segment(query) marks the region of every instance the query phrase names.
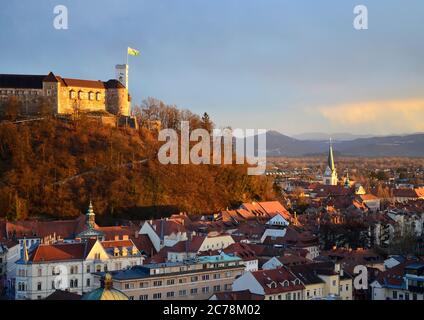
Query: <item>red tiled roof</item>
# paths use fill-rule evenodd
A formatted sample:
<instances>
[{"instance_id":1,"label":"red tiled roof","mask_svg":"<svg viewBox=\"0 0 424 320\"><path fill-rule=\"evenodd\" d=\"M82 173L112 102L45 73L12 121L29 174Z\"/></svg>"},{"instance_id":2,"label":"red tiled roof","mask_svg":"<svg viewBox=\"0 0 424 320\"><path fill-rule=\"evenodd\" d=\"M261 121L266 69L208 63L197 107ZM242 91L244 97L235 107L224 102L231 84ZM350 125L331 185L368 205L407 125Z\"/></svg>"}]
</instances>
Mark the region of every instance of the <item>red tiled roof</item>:
<instances>
[{"instance_id":1,"label":"red tiled roof","mask_svg":"<svg viewBox=\"0 0 424 320\"><path fill-rule=\"evenodd\" d=\"M393 189L392 192L394 197L399 198L419 198L416 189Z\"/></svg>"},{"instance_id":2,"label":"red tiled roof","mask_svg":"<svg viewBox=\"0 0 424 320\"><path fill-rule=\"evenodd\" d=\"M136 246L140 252L143 252L149 256L156 254L156 251L148 235L141 235L141 234L136 237L134 236L129 238L132 240L132 241Z\"/></svg>"},{"instance_id":3,"label":"red tiled roof","mask_svg":"<svg viewBox=\"0 0 424 320\"><path fill-rule=\"evenodd\" d=\"M272 217L276 215L276 214L280 214L281 215L287 220L291 219L291 215L283 206L280 202L276 201L272 201L268 202L259 202L259 205Z\"/></svg>"},{"instance_id":4,"label":"red tiled roof","mask_svg":"<svg viewBox=\"0 0 424 320\"><path fill-rule=\"evenodd\" d=\"M301 283L299 279L291 272L284 268L278 268L280 269L268 270L263 270L252 272L252 274L262 287L266 295L273 294L302 290L305 288ZM284 285L286 280L289 282Z\"/></svg>"},{"instance_id":5,"label":"red tiled roof","mask_svg":"<svg viewBox=\"0 0 424 320\"><path fill-rule=\"evenodd\" d=\"M248 290L244 290L242 291L222 292L215 293L214 295L216 296L218 300L235 301L241 301L260 300L264 300L264 296L262 295L252 293Z\"/></svg>"},{"instance_id":6,"label":"red tiled roof","mask_svg":"<svg viewBox=\"0 0 424 320\"><path fill-rule=\"evenodd\" d=\"M135 245L132 240L113 240L109 241L102 241L101 243L104 249L105 248L126 247L131 247L135 246Z\"/></svg>"},{"instance_id":7,"label":"red tiled roof","mask_svg":"<svg viewBox=\"0 0 424 320\"><path fill-rule=\"evenodd\" d=\"M34 263L54 261L83 260L88 253L90 248L87 248L91 245L88 243L71 243L73 244L66 243L61 244L45 245L41 244L29 255L29 261Z\"/></svg>"}]
</instances>

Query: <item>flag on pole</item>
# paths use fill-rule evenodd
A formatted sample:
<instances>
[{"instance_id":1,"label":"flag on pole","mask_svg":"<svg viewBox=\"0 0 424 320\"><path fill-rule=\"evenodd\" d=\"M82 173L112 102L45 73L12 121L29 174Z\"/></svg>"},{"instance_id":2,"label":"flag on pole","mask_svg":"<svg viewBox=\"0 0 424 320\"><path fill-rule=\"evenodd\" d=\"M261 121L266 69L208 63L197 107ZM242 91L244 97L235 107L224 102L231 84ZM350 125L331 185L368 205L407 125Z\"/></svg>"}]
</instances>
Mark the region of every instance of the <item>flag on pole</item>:
<instances>
[{"instance_id":1,"label":"flag on pole","mask_svg":"<svg viewBox=\"0 0 424 320\"><path fill-rule=\"evenodd\" d=\"M128 47L128 55L135 56L139 56L140 54L140 52L138 50Z\"/></svg>"}]
</instances>

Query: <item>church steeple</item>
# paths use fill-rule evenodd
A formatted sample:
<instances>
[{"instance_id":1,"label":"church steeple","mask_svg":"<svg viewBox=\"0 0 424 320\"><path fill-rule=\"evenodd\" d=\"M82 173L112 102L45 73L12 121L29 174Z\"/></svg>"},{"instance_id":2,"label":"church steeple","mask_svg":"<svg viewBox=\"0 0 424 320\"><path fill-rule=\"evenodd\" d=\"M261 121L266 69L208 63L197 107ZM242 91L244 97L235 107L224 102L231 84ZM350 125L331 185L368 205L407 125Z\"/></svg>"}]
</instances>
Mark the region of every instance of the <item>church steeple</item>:
<instances>
[{"instance_id":1,"label":"church steeple","mask_svg":"<svg viewBox=\"0 0 424 320\"><path fill-rule=\"evenodd\" d=\"M90 229L94 229L95 227L95 214L93 208L93 206L91 200L90 201L89 207L86 214L86 223L88 228Z\"/></svg>"},{"instance_id":2,"label":"church steeple","mask_svg":"<svg viewBox=\"0 0 424 320\"><path fill-rule=\"evenodd\" d=\"M349 171L347 168L345 183L345 185L344 185L346 189L349 189L350 187L350 180L349 175Z\"/></svg>"},{"instance_id":3,"label":"church steeple","mask_svg":"<svg viewBox=\"0 0 424 320\"><path fill-rule=\"evenodd\" d=\"M330 139L328 156L326 169L324 173L323 180L323 184L326 185L337 185L338 183L338 179L335 164L333 152L332 140Z\"/></svg>"},{"instance_id":4,"label":"church steeple","mask_svg":"<svg viewBox=\"0 0 424 320\"><path fill-rule=\"evenodd\" d=\"M333 154L332 139L330 138L329 148L328 161L328 167L333 171L335 171L334 157Z\"/></svg>"}]
</instances>

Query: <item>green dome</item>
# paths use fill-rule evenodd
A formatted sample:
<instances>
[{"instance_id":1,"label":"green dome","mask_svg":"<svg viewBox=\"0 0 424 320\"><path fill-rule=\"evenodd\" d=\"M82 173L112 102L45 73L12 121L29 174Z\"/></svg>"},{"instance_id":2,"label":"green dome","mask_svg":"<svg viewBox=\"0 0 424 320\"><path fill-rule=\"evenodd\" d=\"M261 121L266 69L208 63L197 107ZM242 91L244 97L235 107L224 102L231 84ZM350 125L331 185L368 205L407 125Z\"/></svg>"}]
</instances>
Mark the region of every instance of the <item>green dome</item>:
<instances>
[{"instance_id":1,"label":"green dome","mask_svg":"<svg viewBox=\"0 0 424 320\"><path fill-rule=\"evenodd\" d=\"M128 296L127 296L122 292L112 287L112 277L110 274L106 274L101 280L101 287L90 292L86 294L82 297L82 300L129 300Z\"/></svg>"}]
</instances>

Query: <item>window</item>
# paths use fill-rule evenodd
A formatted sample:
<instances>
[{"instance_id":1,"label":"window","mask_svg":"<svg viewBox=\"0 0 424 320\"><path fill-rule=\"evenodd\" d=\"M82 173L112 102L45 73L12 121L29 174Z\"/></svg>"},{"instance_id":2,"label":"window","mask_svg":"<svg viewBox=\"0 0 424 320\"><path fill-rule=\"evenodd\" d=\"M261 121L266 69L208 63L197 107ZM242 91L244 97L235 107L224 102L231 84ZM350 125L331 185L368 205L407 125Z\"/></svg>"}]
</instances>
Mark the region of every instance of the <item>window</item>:
<instances>
[{"instance_id":1,"label":"window","mask_svg":"<svg viewBox=\"0 0 424 320\"><path fill-rule=\"evenodd\" d=\"M70 90L69 94L69 98L71 99L75 99L76 98L76 94L74 90Z\"/></svg>"},{"instance_id":2,"label":"window","mask_svg":"<svg viewBox=\"0 0 424 320\"><path fill-rule=\"evenodd\" d=\"M89 92L88 94L89 100L94 100L94 93L93 92Z\"/></svg>"},{"instance_id":3,"label":"window","mask_svg":"<svg viewBox=\"0 0 424 320\"><path fill-rule=\"evenodd\" d=\"M78 97L79 99L83 99L84 98L84 94L83 91L79 91L78 93Z\"/></svg>"},{"instance_id":4,"label":"window","mask_svg":"<svg viewBox=\"0 0 424 320\"><path fill-rule=\"evenodd\" d=\"M333 286L336 286L337 285L337 281L335 280L333 280L332 283Z\"/></svg>"},{"instance_id":5,"label":"window","mask_svg":"<svg viewBox=\"0 0 424 320\"><path fill-rule=\"evenodd\" d=\"M148 300L148 295L140 295L139 298L139 300Z\"/></svg>"},{"instance_id":6,"label":"window","mask_svg":"<svg viewBox=\"0 0 424 320\"><path fill-rule=\"evenodd\" d=\"M198 289L196 288L194 288L190 290L191 295L197 295L198 291Z\"/></svg>"},{"instance_id":7,"label":"window","mask_svg":"<svg viewBox=\"0 0 424 320\"><path fill-rule=\"evenodd\" d=\"M100 253L95 253L95 255L94 259L96 260L100 260Z\"/></svg>"},{"instance_id":8,"label":"window","mask_svg":"<svg viewBox=\"0 0 424 320\"><path fill-rule=\"evenodd\" d=\"M91 268L90 265L87 265L86 268L86 272L89 273L91 272Z\"/></svg>"},{"instance_id":9,"label":"window","mask_svg":"<svg viewBox=\"0 0 424 320\"><path fill-rule=\"evenodd\" d=\"M187 279L185 278L180 278L179 281L180 284L186 283L187 281Z\"/></svg>"},{"instance_id":10,"label":"window","mask_svg":"<svg viewBox=\"0 0 424 320\"><path fill-rule=\"evenodd\" d=\"M221 289L220 285L217 285L213 287L214 292L219 292Z\"/></svg>"},{"instance_id":11,"label":"window","mask_svg":"<svg viewBox=\"0 0 424 320\"><path fill-rule=\"evenodd\" d=\"M99 101L101 100L101 94L102 93L98 92L96 94L96 100Z\"/></svg>"},{"instance_id":12,"label":"window","mask_svg":"<svg viewBox=\"0 0 424 320\"><path fill-rule=\"evenodd\" d=\"M51 289L54 290L55 290L55 283L53 280L51 283Z\"/></svg>"},{"instance_id":13,"label":"window","mask_svg":"<svg viewBox=\"0 0 424 320\"><path fill-rule=\"evenodd\" d=\"M214 274L213 278L214 276L214 279L220 279L221 275L219 273L215 273L217 274Z\"/></svg>"},{"instance_id":14,"label":"window","mask_svg":"<svg viewBox=\"0 0 424 320\"><path fill-rule=\"evenodd\" d=\"M174 285L175 283L175 279L169 279L171 280L167 280L167 285Z\"/></svg>"},{"instance_id":15,"label":"window","mask_svg":"<svg viewBox=\"0 0 424 320\"><path fill-rule=\"evenodd\" d=\"M209 280L209 275L203 275L202 278L203 281L205 281Z\"/></svg>"},{"instance_id":16,"label":"window","mask_svg":"<svg viewBox=\"0 0 424 320\"><path fill-rule=\"evenodd\" d=\"M191 282L197 282L198 280L198 276L195 276L191 277Z\"/></svg>"},{"instance_id":17,"label":"window","mask_svg":"<svg viewBox=\"0 0 424 320\"><path fill-rule=\"evenodd\" d=\"M175 293L171 291L172 292L167 292L167 298L171 298L174 297Z\"/></svg>"},{"instance_id":18,"label":"window","mask_svg":"<svg viewBox=\"0 0 424 320\"><path fill-rule=\"evenodd\" d=\"M148 282L140 282L139 285L140 288L147 288L148 286Z\"/></svg>"},{"instance_id":19,"label":"window","mask_svg":"<svg viewBox=\"0 0 424 320\"><path fill-rule=\"evenodd\" d=\"M231 290L231 284L225 284L224 288L226 292L227 291Z\"/></svg>"},{"instance_id":20,"label":"window","mask_svg":"<svg viewBox=\"0 0 424 320\"><path fill-rule=\"evenodd\" d=\"M40 268L38 268L38 277L41 277L42 275L42 269Z\"/></svg>"},{"instance_id":21,"label":"window","mask_svg":"<svg viewBox=\"0 0 424 320\"><path fill-rule=\"evenodd\" d=\"M90 279L87 279L86 282L86 286L89 287L90 287L91 283Z\"/></svg>"},{"instance_id":22,"label":"window","mask_svg":"<svg viewBox=\"0 0 424 320\"><path fill-rule=\"evenodd\" d=\"M96 268L96 272L101 272L101 265L97 265Z\"/></svg>"},{"instance_id":23,"label":"window","mask_svg":"<svg viewBox=\"0 0 424 320\"><path fill-rule=\"evenodd\" d=\"M346 284L345 289L347 291L349 291L349 286L350 285Z\"/></svg>"},{"instance_id":24,"label":"window","mask_svg":"<svg viewBox=\"0 0 424 320\"><path fill-rule=\"evenodd\" d=\"M392 296L393 294L393 299L397 299L398 298L397 291L393 291Z\"/></svg>"},{"instance_id":25,"label":"window","mask_svg":"<svg viewBox=\"0 0 424 320\"><path fill-rule=\"evenodd\" d=\"M202 293L208 293L209 291L209 287L203 287L202 289Z\"/></svg>"},{"instance_id":26,"label":"window","mask_svg":"<svg viewBox=\"0 0 424 320\"><path fill-rule=\"evenodd\" d=\"M232 272L226 272L225 276L226 274L226 277L231 277L232 276Z\"/></svg>"},{"instance_id":27,"label":"window","mask_svg":"<svg viewBox=\"0 0 424 320\"><path fill-rule=\"evenodd\" d=\"M158 287L158 286L162 286L162 281L156 280L158 281L154 281L153 286Z\"/></svg>"},{"instance_id":28,"label":"window","mask_svg":"<svg viewBox=\"0 0 424 320\"><path fill-rule=\"evenodd\" d=\"M37 291L41 291L42 289L42 284L43 283L39 282L37 284Z\"/></svg>"},{"instance_id":29,"label":"window","mask_svg":"<svg viewBox=\"0 0 424 320\"><path fill-rule=\"evenodd\" d=\"M291 300L291 293L287 293L286 296L286 300Z\"/></svg>"},{"instance_id":30,"label":"window","mask_svg":"<svg viewBox=\"0 0 424 320\"><path fill-rule=\"evenodd\" d=\"M160 299L161 299L161 293L157 293L153 294L153 299L157 299L155 300Z\"/></svg>"},{"instance_id":31,"label":"window","mask_svg":"<svg viewBox=\"0 0 424 320\"><path fill-rule=\"evenodd\" d=\"M185 290L180 290L179 292L179 296L186 296L187 295L187 291Z\"/></svg>"}]
</instances>

